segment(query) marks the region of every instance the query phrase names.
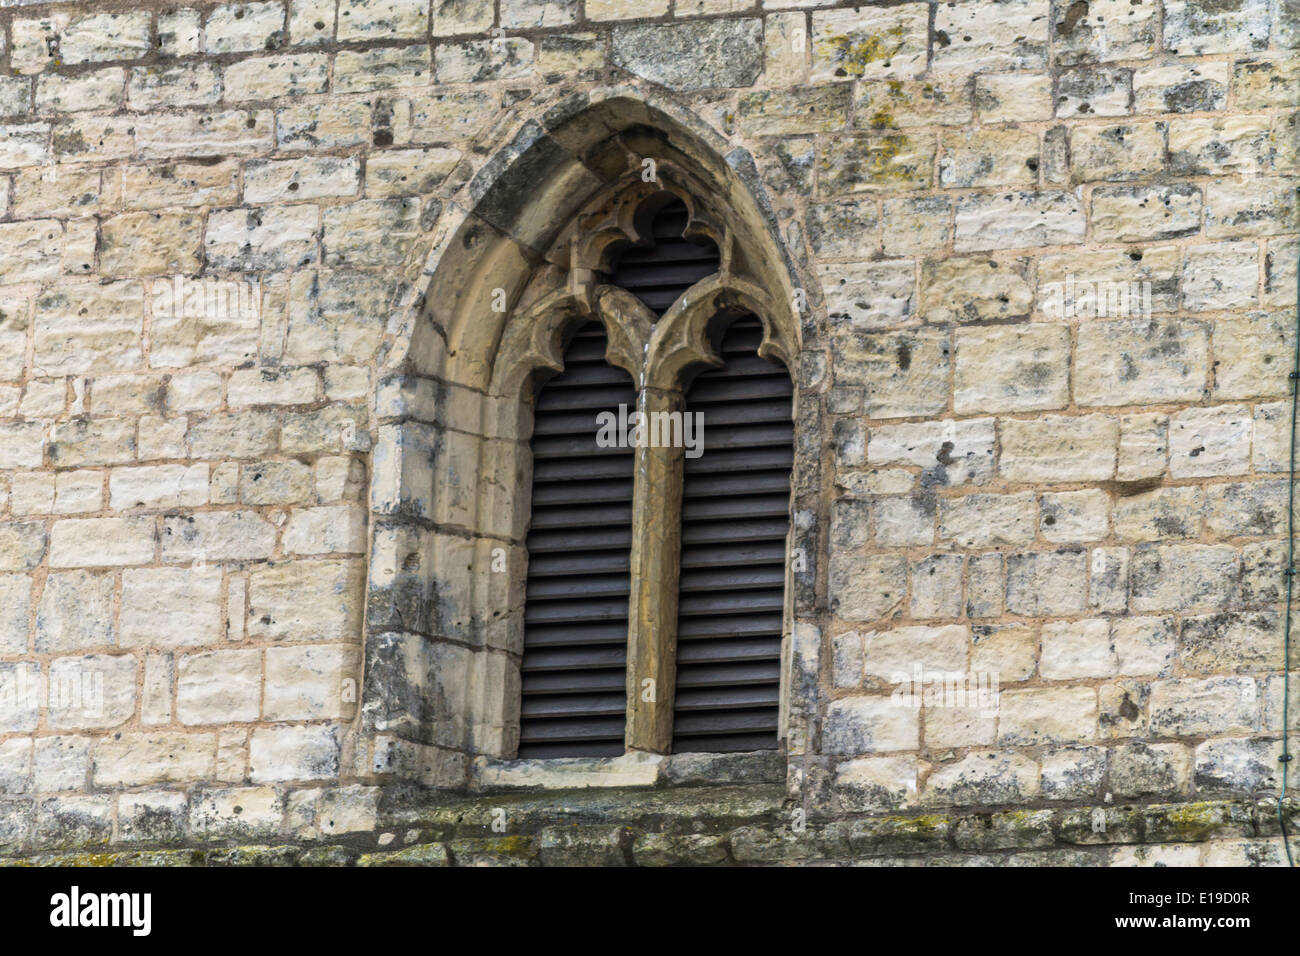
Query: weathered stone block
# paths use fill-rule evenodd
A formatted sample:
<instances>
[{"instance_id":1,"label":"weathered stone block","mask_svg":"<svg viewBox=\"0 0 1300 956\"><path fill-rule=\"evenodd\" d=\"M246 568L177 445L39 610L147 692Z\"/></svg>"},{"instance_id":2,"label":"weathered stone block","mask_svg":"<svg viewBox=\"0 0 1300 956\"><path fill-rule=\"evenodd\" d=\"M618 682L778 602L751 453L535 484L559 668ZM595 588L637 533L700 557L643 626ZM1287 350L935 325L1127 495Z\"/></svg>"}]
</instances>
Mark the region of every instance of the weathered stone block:
<instances>
[{"instance_id":1,"label":"weathered stone block","mask_svg":"<svg viewBox=\"0 0 1300 956\"><path fill-rule=\"evenodd\" d=\"M173 791L145 791L121 795L117 802L117 824L119 838L124 842L135 842L157 844L174 844L182 842L185 836L188 801L186 794Z\"/></svg>"},{"instance_id":2,"label":"weathered stone block","mask_svg":"<svg viewBox=\"0 0 1300 956\"><path fill-rule=\"evenodd\" d=\"M1233 598L1239 566L1239 553L1232 547L1195 544L1139 547L1134 553L1132 571L1132 608L1141 612L1223 607Z\"/></svg>"},{"instance_id":3,"label":"weathered stone block","mask_svg":"<svg viewBox=\"0 0 1300 956\"><path fill-rule=\"evenodd\" d=\"M998 710L998 743L1004 745L1070 744L1089 741L1097 736L1098 709L1096 692L1088 687L1001 691Z\"/></svg>"},{"instance_id":4,"label":"weathered stone block","mask_svg":"<svg viewBox=\"0 0 1300 956\"><path fill-rule=\"evenodd\" d=\"M1046 751L1043 755L1041 763L1041 792L1043 797L1050 800L1086 800L1095 799L1106 770L1106 750L1096 747L1073 747Z\"/></svg>"},{"instance_id":5,"label":"weathered stone block","mask_svg":"<svg viewBox=\"0 0 1300 956\"><path fill-rule=\"evenodd\" d=\"M762 91L743 94L739 100L738 119L742 130L753 136L781 136L833 132L847 126L852 100L852 83L837 83L810 87L788 91Z\"/></svg>"},{"instance_id":6,"label":"weathered stone block","mask_svg":"<svg viewBox=\"0 0 1300 956\"><path fill-rule=\"evenodd\" d=\"M1051 77L1042 73L1008 73L1004 74L978 74L975 79L974 104L983 122L990 123L1048 120L1053 116L1053 99Z\"/></svg>"},{"instance_id":7,"label":"weathered stone block","mask_svg":"<svg viewBox=\"0 0 1300 956\"><path fill-rule=\"evenodd\" d=\"M278 835L281 831L285 808L284 797L271 787L244 787L228 789L201 789L192 797L189 815L189 826L192 833L200 839L253 840Z\"/></svg>"},{"instance_id":8,"label":"weathered stone block","mask_svg":"<svg viewBox=\"0 0 1300 956\"><path fill-rule=\"evenodd\" d=\"M1036 762L1018 753L1006 751L974 751L959 760L935 767L925 781L921 799L922 804L932 806L1013 804L1023 802L1039 794L1039 777Z\"/></svg>"},{"instance_id":9,"label":"weathered stone block","mask_svg":"<svg viewBox=\"0 0 1300 956\"><path fill-rule=\"evenodd\" d=\"M948 4L936 11L935 28L936 43L933 52L933 68L938 72L972 73L979 71L1040 69L1046 65L1048 38L1048 4L1040 0L1005 0L991 5L968 1Z\"/></svg>"},{"instance_id":10,"label":"weathered stone block","mask_svg":"<svg viewBox=\"0 0 1300 956\"><path fill-rule=\"evenodd\" d=\"M119 643L125 647L180 647L211 644L221 639L222 633L220 609L222 575L220 568L173 568L134 569L123 571Z\"/></svg>"},{"instance_id":11,"label":"weathered stone block","mask_svg":"<svg viewBox=\"0 0 1300 956\"><path fill-rule=\"evenodd\" d=\"M348 719L355 713L360 666L360 649L351 645L274 648L266 651L266 678L264 714L270 720Z\"/></svg>"},{"instance_id":12,"label":"weathered stone block","mask_svg":"<svg viewBox=\"0 0 1300 956\"><path fill-rule=\"evenodd\" d=\"M812 80L818 81L847 77L876 78L897 75L910 76L925 71L928 21L926 7L917 3L906 3L885 12L867 7L814 13L812 19Z\"/></svg>"},{"instance_id":13,"label":"weathered stone block","mask_svg":"<svg viewBox=\"0 0 1300 956\"><path fill-rule=\"evenodd\" d=\"M1104 618L1069 622L1047 622L1042 625L1041 636L1042 650L1039 668L1042 677L1049 680L1065 680L1110 677L1118 672L1119 662L1111 633L1110 622Z\"/></svg>"},{"instance_id":14,"label":"weathered stone block","mask_svg":"<svg viewBox=\"0 0 1300 956\"><path fill-rule=\"evenodd\" d=\"M836 382L847 385L871 385L871 390L865 401L865 410L871 418L891 418L919 416L941 412L947 404L947 381L951 347L947 333L936 330L922 329L887 333L841 333L838 337L840 349L836 356Z\"/></svg>"},{"instance_id":15,"label":"weathered stone block","mask_svg":"<svg viewBox=\"0 0 1300 956\"><path fill-rule=\"evenodd\" d=\"M1084 416L1046 416L1030 420L1003 420L1000 425L1002 449L999 470L1008 481L1033 482L1095 481L1109 479L1114 473L1119 429L1117 420L1110 416L1095 414Z\"/></svg>"},{"instance_id":16,"label":"weathered stone block","mask_svg":"<svg viewBox=\"0 0 1300 956\"><path fill-rule=\"evenodd\" d=\"M818 167L822 194L833 196L864 191L922 189L932 185L934 158L938 147L933 133L880 131L867 134L845 134L834 137L820 150Z\"/></svg>"},{"instance_id":17,"label":"weathered stone block","mask_svg":"<svg viewBox=\"0 0 1300 956\"><path fill-rule=\"evenodd\" d=\"M956 208L954 249L958 252L966 251L1038 247L1082 242L1087 228L1082 203L1074 194L1060 191L1024 192L966 196L959 200Z\"/></svg>"},{"instance_id":18,"label":"weathered stone block","mask_svg":"<svg viewBox=\"0 0 1300 956\"><path fill-rule=\"evenodd\" d=\"M1158 122L1127 125L1077 127L1070 133L1071 163L1071 180L1076 183L1135 179L1159 173L1164 167L1166 124Z\"/></svg>"},{"instance_id":19,"label":"weathered stone block","mask_svg":"<svg viewBox=\"0 0 1300 956\"><path fill-rule=\"evenodd\" d=\"M1072 70L1063 74L1058 81L1055 115L1062 118L1081 116L1120 116L1128 113L1134 85L1133 71L1129 69L1101 67Z\"/></svg>"},{"instance_id":20,"label":"weathered stone block","mask_svg":"<svg viewBox=\"0 0 1300 956\"><path fill-rule=\"evenodd\" d=\"M1227 8L1201 0L1169 0L1164 9L1164 30L1165 46L1170 52L1185 55L1254 51L1267 47L1271 24L1269 4L1260 0L1246 0Z\"/></svg>"},{"instance_id":21,"label":"weathered stone block","mask_svg":"<svg viewBox=\"0 0 1300 956\"><path fill-rule=\"evenodd\" d=\"M1251 410L1247 406L1230 405L1205 408L1190 408L1172 415L1170 421L1170 456L1169 473L1176 478L1184 478L1244 474L1249 467L1252 420Z\"/></svg>"},{"instance_id":22,"label":"weathered stone block","mask_svg":"<svg viewBox=\"0 0 1300 956\"><path fill-rule=\"evenodd\" d=\"M1288 314L1260 314L1240 318L1226 317L1215 322L1213 328L1215 362L1213 395L1220 400L1237 400L1261 397L1279 397L1284 394L1288 384L1289 364L1293 356L1295 337L1293 317Z\"/></svg>"},{"instance_id":23,"label":"weathered stone block","mask_svg":"<svg viewBox=\"0 0 1300 956\"><path fill-rule=\"evenodd\" d=\"M1259 687L1254 680L1244 677L1214 677L1203 679L1178 679L1158 681L1152 685L1151 710L1151 732L1160 736L1181 736L1188 737L1249 732L1257 728L1259 719Z\"/></svg>"},{"instance_id":24,"label":"weathered stone block","mask_svg":"<svg viewBox=\"0 0 1300 956\"><path fill-rule=\"evenodd\" d=\"M1022 546L1032 542L1036 534L1037 508L1035 495L1031 493L1013 494L973 494L942 500L939 535L942 540L963 548Z\"/></svg>"},{"instance_id":25,"label":"weathered stone block","mask_svg":"<svg viewBox=\"0 0 1300 956\"><path fill-rule=\"evenodd\" d=\"M968 258L934 259L923 262L921 273L922 283L920 313L925 321L937 324L953 322L974 322L1009 319L1029 315L1033 301L1033 292L1025 272L1025 259L1009 262L979 257Z\"/></svg>"},{"instance_id":26,"label":"weathered stone block","mask_svg":"<svg viewBox=\"0 0 1300 956\"><path fill-rule=\"evenodd\" d=\"M891 425L872 428L867 448L867 460L874 465L902 464L924 468L937 484L984 484L992 478L994 451L994 419L986 418Z\"/></svg>"},{"instance_id":27,"label":"weathered stone block","mask_svg":"<svg viewBox=\"0 0 1300 956\"><path fill-rule=\"evenodd\" d=\"M674 90L695 90L700 88L750 86L761 72L763 61L762 21L754 18L665 24L614 26L611 39L610 58L612 63L636 75Z\"/></svg>"},{"instance_id":28,"label":"weathered stone block","mask_svg":"<svg viewBox=\"0 0 1300 956\"><path fill-rule=\"evenodd\" d=\"M1036 132L1011 128L945 133L943 139L943 154L938 163L939 186L946 188L964 188L1002 186L1032 186L1037 184L1040 159L1039 139Z\"/></svg>"},{"instance_id":29,"label":"weathered stone block","mask_svg":"<svg viewBox=\"0 0 1300 956\"><path fill-rule=\"evenodd\" d=\"M957 330L953 406L957 414L1058 409L1069 405L1069 369L1070 335L1068 327L1034 323L1021 325L993 326Z\"/></svg>"},{"instance_id":30,"label":"weathered stone block","mask_svg":"<svg viewBox=\"0 0 1300 956\"><path fill-rule=\"evenodd\" d=\"M194 562L265 559L270 556L277 538L277 529L254 511L224 511L201 513L184 517L168 518L163 521L162 559L171 562Z\"/></svg>"},{"instance_id":31,"label":"weathered stone block","mask_svg":"<svg viewBox=\"0 0 1300 956\"><path fill-rule=\"evenodd\" d=\"M1171 120L1168 130L1169 170L1178 175L1210 175L1223 173L1256 174L1267 172L1272 166L1271 137L1267 120L1259 116L1236 115L1222 118L1186 118Z\"/></svg>"},{"instance_id":32,"label":"weathered stone block","mask_svg":"<svg viewBox=\"0 0 1300 956\"><path fill-rule=\"evenodd\" d=\"M213 769L215 734L161 732L121 733L100 740L94 745L92 753L92 778L97 787L128 787L170 782L190 783L206 779Z\"/></svg>"},{"instance_id":33,"label":"weathered stone block","mask_svg":"<svg viewBox=\"0 0 1300 956\"><path fill-rule=\"evenodd\" d=\"M250 779L255 783L277 782L281 781L331 779L337 776L340 768L340 731L335 725L305 725L262 728L254 730L250 745Z\"/></svg>"},{"instance_id":34,"label":"weathered stone block","mask_svg":"<svg viewBox=\"0 0 1300 956\"><path fill-rule=\"evenodd\" d=\"M903 555L893 554L854 555L836 552L832 554L830 564L830 598L832 611L848 621L869 621L884 617L901 605L905 598L907 579L907 561Z\"/></svg>"},{"instance_id":35,"label":"weathered stone block","mask_svg":"<svg viewBox=\"0 0 1300 956\"><path fill-rule=\"evenodd\" d=\"M911 595L910 612L913 618L922 620L928 618L954 618L961 615L964 562L960 555L936 554L913 563L911 569Z\"/></svg>"},{"instance_id":36,"label":"weathered stone block","mask_svg":"<svg viewBox=\"0 0 1300 956\"><path fill-rule=\"evenodd\" d=\"M59 658L50 663L46 721L54 729L106 729L118 726L134 717L136 700L137 662L135 656L102 654Z\"/></svg>"},{"instance_id":37,"label":"weathered stone block","mask_svg":"<svg viewBox=\"0 0 1300 956\"><path fill-rule=\"evenodd\" d=\"M898 327L911 319L915 308L915 277L913 264L909 261L872 263L828 263L820 265L818 271L825 297L828 316L836 326L836 332L846 336L852 330L878 330Z\"/></svg>"},{"instance_id":38,"label":"weathered stone block","mask_svg":"<svg viewBox=\"0 0 1300 956\"><path fill-rule=\"evenodd\" d=\"M827 711L824 748L828 753L849 755L906 750L916 750L919 746L919 718L916 709L897 705L890 697L852 697L832 702Z\"/></svg>"},{"instance_id":39,"label":"weathered stone block","mask_svg":"<svg viewBox=\"0 0 1300 956\"><path fill-rule=\"evenodd\" d=\"M1006 603L1008 612L1029 616L1078 614L1085 609L1087 597L1087 552L1081 549L1068 549L1055 552L1026 552L1007 555Z\"/></svg>"},{"instance_id":40,"label":"weathered stone block","mask_svg":"<svg viewBox=\"0 0 1300 956\"><path fill-rule=\"evenodd\" d=\"M255 721L261 712L262 652L258 650L222 650L181 656L179 661L176 701L177 716L181 723L188 725L220 724Z\"/></svg>"},{"instance_id":41,"label":"weathered stone block","mask_svg":"<svg viewBox=\"0 0 1300 956\"><path fill-rule=\"evenodd\" d=\"M1282 621L1274 611L1244 613L1226 612L1184 617L1180 628L1178 656L1188 674L1257 671L1282 668Z\"/></svg>"},{"instance_id":42,"label":"weathered stone block","mask_svg":"<svg viewBox=\"0 0 1300 956\"><path fill-rule=\"evenodd\" d=\"M154 519L146 517L108 517L104 518L63 519L55 521L50 534L50 562L52 567L126 566L151 563L155 558L157 535Z\"/></svg>"},{"instance_id":43,"label":"weathered stone block","mask_svg":"<svg viewBox=\"0 0 1300 956\"><path fill-rule=\"evenodd\" d=\"M1178 238L1198 234L1201 223L1202 197L1200 188L1192 184L1180 184L1171 186L1119 186L1097 188L1092 195L1091 217L1093 237L1100 242L1131 242Z\"/></svg>"},{"instance_id":44,"label":"weathered stone block","mask_svg":"<svg viewBox=\"0 0 1300 956\"><path fill-rule=\"evenodd\" d=\"M893 256L920 255L947 244L951 238L952 200L945 196L903 196L895 198L886 198L882 203L882 244L885 254Z\"/></svg>"}]
</instances>

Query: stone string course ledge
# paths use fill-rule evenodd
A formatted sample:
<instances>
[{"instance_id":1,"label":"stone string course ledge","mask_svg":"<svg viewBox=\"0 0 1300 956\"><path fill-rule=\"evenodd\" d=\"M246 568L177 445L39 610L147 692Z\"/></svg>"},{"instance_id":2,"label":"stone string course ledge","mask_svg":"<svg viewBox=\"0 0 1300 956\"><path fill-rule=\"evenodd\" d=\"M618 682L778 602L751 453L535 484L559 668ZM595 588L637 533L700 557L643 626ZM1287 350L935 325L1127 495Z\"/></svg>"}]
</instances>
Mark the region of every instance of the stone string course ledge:
<instances>
[{"instance_id":1,"label":"stone string course ledge","mask_svg":"<svg viewBox=\"0 0 1300 956\"><path fill-rule=\"evenodd\" d=\"M390 791L368 809L373 829L312 839L192 841L179 834L172 841L144 838L139 846L87 845L71 851L0 857L0 866L214 866L269 865L362 866L785 865L1129 866L1172 865L1251 866L1284 864L1275 802L1238 800L960 813L941 812L825 820L812 817L799 829L791 825L792 809L781 786L761 785L741 787L689 787L666 789L595 789L440 798ZM352 813L375 794L354 792L340 797L339 810ZM1300 823L1300 801L1286 801L1288 833ZM495 833L492 821L504 814L508 831Z\"/></svg>"}]
</instances>

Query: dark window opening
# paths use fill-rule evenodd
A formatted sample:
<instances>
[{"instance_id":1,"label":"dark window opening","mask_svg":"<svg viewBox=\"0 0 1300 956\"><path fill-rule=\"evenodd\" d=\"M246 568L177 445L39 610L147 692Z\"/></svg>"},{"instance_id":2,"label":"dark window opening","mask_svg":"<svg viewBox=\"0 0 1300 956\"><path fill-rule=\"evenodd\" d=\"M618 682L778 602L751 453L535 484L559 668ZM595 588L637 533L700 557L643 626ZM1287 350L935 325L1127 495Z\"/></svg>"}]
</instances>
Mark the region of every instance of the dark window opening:
<instances>
[{"instance_id":1,"label":"dark window opening","mask_svg":"<svg viewBox=\"0 0 1300 956\"><path fill-rule=\"evenodd\" d=\"M533 457L532 514L526 545L529 557L525 612L519 757L615 756L624 753L626 663L634 455L632 447L600 448L597 444L597 416L606 409L617 415L621 404L634 411L637 397L630 376L605 361L606 334L598 322L584 325L566 347L563 372L544 383L537 396L531 445Z\"/></svg>"},{"instance_id":2,"label":"dark window opening","mask_svg":"<svg viewBox=\"0 0 1300 956\"><path fill-rule=\"evenodd\" d=\"M737 319L724 333L718 350L726 365L702 372L685 395L687 412L702 412L704 444L700 457L685 458L673 752L727 752L776 749L777 741L786 544L789 521L790 475L793 459L792 384L785 367L757 356L763 330L756 316Z\"/></svg>"}]
</instances>

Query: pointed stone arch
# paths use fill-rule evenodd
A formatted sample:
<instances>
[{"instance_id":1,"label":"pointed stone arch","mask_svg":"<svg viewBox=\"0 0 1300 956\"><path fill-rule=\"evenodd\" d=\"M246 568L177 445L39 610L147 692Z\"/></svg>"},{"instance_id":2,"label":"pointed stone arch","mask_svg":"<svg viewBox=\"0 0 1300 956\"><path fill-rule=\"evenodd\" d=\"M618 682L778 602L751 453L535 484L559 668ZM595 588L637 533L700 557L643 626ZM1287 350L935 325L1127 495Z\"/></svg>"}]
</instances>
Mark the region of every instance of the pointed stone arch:
<instances>
[{"instance_id":1,"label":"pointed stone arch","mask_svg":"<svg viewBox=\"0 0 1300 956\"><path fill-rule=\"evenodd\" d=\"M598 320L607 329L607 359L649 392L678 393L693 371L714 363L709 326L722 313L753 312L764 324L762 355L782 361L797 383L805 283L781 242L750 154L728 146L712 129L673 104L615 88L574 95L524 122L444 207L423 269L425 292L390 328L377 400L379 423L372 478L372 538L361 732L375 743L373 770L438 783L456 783L471 756L510 757L516 745L530 457L531 398L538 380L561 369L564 343L575 325ZM688 233L708 236L719 248L721 266L658 319L634 296L601 280L617 248L646 241L640 210L647 197L666 190L679 196L689 211Z\"/></svg>"}]
</instances>

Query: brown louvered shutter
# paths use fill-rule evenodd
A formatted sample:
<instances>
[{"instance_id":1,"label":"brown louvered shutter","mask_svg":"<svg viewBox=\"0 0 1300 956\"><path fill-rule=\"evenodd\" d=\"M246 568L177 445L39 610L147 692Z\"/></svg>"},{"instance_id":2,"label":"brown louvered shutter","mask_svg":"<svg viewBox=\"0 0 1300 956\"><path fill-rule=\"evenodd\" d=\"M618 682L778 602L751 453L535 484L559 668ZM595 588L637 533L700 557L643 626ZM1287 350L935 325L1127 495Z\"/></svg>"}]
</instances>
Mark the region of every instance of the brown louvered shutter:
<instances>
[{"instance_id":1,"label":"brown louvered shutter","mask_svg":"<svg viewBox=\"0 0 1300 956\"><path fill-rule=\"evenodd\" d=\"M703 454L685 461L673 752L724 752L774 749L777 745L780 656L783 619L786 539L789 526L790 473L793 459L792 384L784 367L757 356L763 328L753 315L736 320L724 333L719 352L726 365L700 373L686 395L687 411L703 413Z\"/></svg>"},{"instance_id":2,"label":"brown louvered shutter","mask_svg":"<svg viewBox=\"0 0 1300 956\"><path fill-rule=\"evenodd\" d=\"M606 409L617 415L621 404L634 411L637 399L630 376L605 361L606 335L598 322L583 326L566 347L563 372L545 383L537 396L531 445L533 457L532 514L526 545L529 557L526 594L519 757L537 758L567 756L610 756L624 753L626 660L634 449L597 447L597 415Z\"/></svg>"},{"instance_id":3,"label":"brown louvered shutter","mask_svg":"<svg viewBox=\"0 0 1300 956\"><path fill-rule=\"evenodd\" d=\"M752 315L732 323L719 346L726 367L701 373L687 395L688 410L704 412L705 454L685 462L674 751L714 752L773 749L776 739L790 466L792 461L791 386L785 369L757 357L762 328ZM537 399L532 444L534 467L523 659L520 757L607 756L623 753L626 703L626 646L634 450L597 448L597 413L637 407L631 379L604 361L605 334L597 324L578 332L565 351L565 371L545 384ZM683 238L689 215L683 202L672 198L657 211L652 224L653 246L629 248L618 261L609 280L633 293L660 316L693 284L718 271L718 248Z\"/></svg>"}]
</instances>

